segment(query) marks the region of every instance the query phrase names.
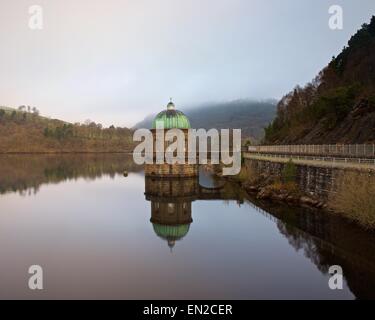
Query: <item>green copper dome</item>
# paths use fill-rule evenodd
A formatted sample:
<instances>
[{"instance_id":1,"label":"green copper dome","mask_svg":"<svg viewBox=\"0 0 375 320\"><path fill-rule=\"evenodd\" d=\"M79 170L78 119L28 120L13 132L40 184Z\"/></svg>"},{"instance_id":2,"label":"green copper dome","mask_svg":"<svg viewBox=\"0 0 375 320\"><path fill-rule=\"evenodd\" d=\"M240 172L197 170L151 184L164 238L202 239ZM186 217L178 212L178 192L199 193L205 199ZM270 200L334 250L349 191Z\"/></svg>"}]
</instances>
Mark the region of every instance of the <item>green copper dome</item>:
<instances>
[{"instance_id":1,"label":"green copper dome","mask_svg":"<svg viewBox=\"0 0 375 320\"><path fill-rule=\"evenodd\" d=\"M153 223L153 228L156 234L160 237L164 239L171 240L178 240L184 237L188 233L190 224L174 225L164 225Z\"/></svg>"},{"instance_id":2,"label":"green copper dome","mask_svg":"<svg viewBox=\"0 0 375 320\"><path fill-rule=\"evenodd\" d=\"M190 224L174 225L164 225L153 223L153 227L156 234L161 238L167 240L168 245L172 253L172 249L175 245L176 241L177 241L183 238L188 233Z\"/></svg>"},{"instance_id":3,"label":"green copper dome","mask_svg":"<svg viewBox=\"0 0 375 320\"><path fill-rule=\"evenodd\" d=\"M179 129L188 129L190 128L190 124L189 120L184 113L175 109L175 104L174 106L173 102L169 102L167 106L167 110L165 110L161 112L157 115L153 121L152 125L152 129L156 129L159 123L163 124L163 128L166 129L178 128Z\"/></svg>"}]
</instances>

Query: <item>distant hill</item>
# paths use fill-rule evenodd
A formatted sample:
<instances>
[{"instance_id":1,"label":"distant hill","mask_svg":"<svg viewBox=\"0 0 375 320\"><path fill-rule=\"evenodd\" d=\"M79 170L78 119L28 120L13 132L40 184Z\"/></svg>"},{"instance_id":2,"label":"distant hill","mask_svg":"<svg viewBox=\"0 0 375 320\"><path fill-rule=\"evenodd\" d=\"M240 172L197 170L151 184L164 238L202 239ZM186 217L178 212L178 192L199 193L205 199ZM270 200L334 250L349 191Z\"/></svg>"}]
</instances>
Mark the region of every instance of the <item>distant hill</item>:
<instances>
[{"instance_id":1,"label":"distant hill","mask_svg":"<svg viewBox=\"0 0 375 320\"><path fill-rule=\"evenodd\" d=\"M21 107L17 109L6 107L0 107L0 153L42 153L65 152L124 152L132 150L133 146L132 137L132 131L127 128L104 128L99 124L89 121L84 124L74 124L59 120L46 118L39 115L39 111L35 108Z\"/></svg>"},{"instance_id":2,"label":"distant hill","mask_svg":"<svg viewBox=\"0 0 375 320\"><path fill-rule=\"evenodd\" d=\"M266 101L242 100L237 100L229 102L204 104L193 108L181 109L188 117L193 128L200 128L209 129L214 128L218 129L229 128L238 128L242 129L242 137L251 137L257 140L261 139L263 136L263 128L272 120L276 113L276 102L272 100ZM151 128L152 121L156 114L148 116L142 121L135 125L134 128Z\"/></svg>"},{"instance_id":3,"label":"distant hill","mask_svg":"<svg viewBox=\"0 0 375 320\"><path fill-rule=\"evenodd\" d=\"M273 122L266 128L265 143L276 144L296 143L307 144L340 143L375 143L375 17L373 16L369 24L364 24L360 30L349 40L348 44L337 57L333 57L332 61L320 73L314 80L303 88L297 87L291 92L282 98L277 107L277 115Z\"/></svg>"}]
</instances>

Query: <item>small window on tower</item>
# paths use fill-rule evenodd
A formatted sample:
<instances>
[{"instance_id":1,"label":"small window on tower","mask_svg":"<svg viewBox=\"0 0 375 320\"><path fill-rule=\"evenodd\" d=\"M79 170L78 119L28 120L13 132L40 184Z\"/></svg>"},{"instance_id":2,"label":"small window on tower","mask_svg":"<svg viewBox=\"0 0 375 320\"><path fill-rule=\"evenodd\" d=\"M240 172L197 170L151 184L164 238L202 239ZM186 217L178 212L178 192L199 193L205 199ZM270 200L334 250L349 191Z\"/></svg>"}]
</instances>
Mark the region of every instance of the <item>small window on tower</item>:
<instances>
[{"instance_id":1,"label":"small window on tower","mask_svg":"<svg viewBox=\"0 0 375 320\"><path fill-rule=\"evenodd\" d=\"M173 213L174 211L174 207L175 207L174 203L168 203L168 211L169 213Z\"/></svg>"}]
</instances>

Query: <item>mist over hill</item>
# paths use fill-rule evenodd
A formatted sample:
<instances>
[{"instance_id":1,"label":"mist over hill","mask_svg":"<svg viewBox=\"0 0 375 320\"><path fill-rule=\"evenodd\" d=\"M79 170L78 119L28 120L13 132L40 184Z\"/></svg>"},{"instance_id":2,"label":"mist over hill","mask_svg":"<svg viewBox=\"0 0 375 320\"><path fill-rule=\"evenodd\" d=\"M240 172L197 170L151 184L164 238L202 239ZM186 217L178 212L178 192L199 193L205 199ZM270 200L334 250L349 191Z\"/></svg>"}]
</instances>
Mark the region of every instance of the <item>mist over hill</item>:
<instances>
[{"instance_id":1,"label":"mist over hill","mask_svg":"<svg viewBox=\"0 0 375 320\"><path fill-rule=\"evenodd\" d=\"M276 113L276 100L265 100L261 101L251 100L234 100L236 101L213 103L207 103L192 107L184 108L180 108L177 104L176 108L182 111L186 114L190 121L192 128L203 128L208 130L212 128L221 129L231 129L238 128L242 129L242 137L251 137L259 141L263 136L263 128L267 126L274 117ZM143 121L136 124L133 128L151 128L152 121L156 114L146 116Z\"/></svg>"}]
</instances>

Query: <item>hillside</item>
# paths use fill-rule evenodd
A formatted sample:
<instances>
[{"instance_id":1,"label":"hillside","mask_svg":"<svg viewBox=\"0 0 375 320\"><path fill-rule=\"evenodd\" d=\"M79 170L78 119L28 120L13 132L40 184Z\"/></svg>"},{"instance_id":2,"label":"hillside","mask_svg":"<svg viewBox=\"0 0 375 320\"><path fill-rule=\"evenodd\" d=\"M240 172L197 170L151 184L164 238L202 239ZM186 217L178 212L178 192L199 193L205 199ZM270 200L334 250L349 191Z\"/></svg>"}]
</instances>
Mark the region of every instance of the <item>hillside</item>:
<instances>
[{"instance_id":1,"label":"hillside","mask_svg":"<svg viewBox=\"0 0 375 320\"><path fill-rule=\"evenodd\" d=\"M218 129L229 128L242 128L242 137L251 137L257 140L261 139L263 136L263 128L274 118L276 111L276 105L274 101L262 101L240 100L223 103L214 103L202 105L196 107L181 110L187 115L193 128L200 128L209 129L214 128ZM152 121L156 114L147 116L142 122L136 124L135 128L150 128Z\"/></svg>"},{"instance_id":2,"label":"hillside","mask_svg":"<svg viewBox=\"0 0 375 320\"><path fill-rule=\"evenodd\" d=\"M33 109L22 107L15 109L4 107L0 107L0 153L29 153L76 152L122 152L132 150L132 130L125 128L104 128L99 124L89 121L84 124L73 124L59 120L42 117L37 109Z\"/></svg>"},{"instance_id":3,"label":"hillside","mask_svg":"<svg viewBox=\"0 0 375 320\"><path fill-rule=\"evenodd\" d=\"M274 144L296 143L307 144L338 143L375 143L375 17L372 17L371 22L363 25L361 29L349 40L348 44L337 57L333 57L331 62L320 73L314 80L303 88L297 86L294 90L282 98L277 107L277 115L273 122L265 129L265 143Z\"/></svg>"}]
</instances>

